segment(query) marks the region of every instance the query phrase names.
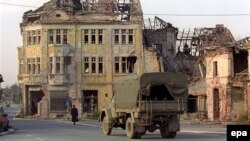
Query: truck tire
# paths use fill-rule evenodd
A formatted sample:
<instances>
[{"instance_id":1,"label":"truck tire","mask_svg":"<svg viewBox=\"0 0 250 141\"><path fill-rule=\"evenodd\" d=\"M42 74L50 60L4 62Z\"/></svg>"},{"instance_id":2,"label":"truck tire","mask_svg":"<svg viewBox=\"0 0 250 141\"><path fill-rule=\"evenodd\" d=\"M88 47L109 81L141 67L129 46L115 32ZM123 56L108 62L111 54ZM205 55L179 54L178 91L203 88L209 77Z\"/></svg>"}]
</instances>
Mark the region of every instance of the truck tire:
<instances>
[{"instance_id":1,"label":"truck tire","mask_svg":"<svg viewBox=\"0 0 250 141\"><path fill-rule=\"evenodd\" d=\"M161 129L160 130L160 131L162 138L175 138L176 135L176 131L172 132L169 132L169 130L167 126Z\"/></svg>"},{"instance_id":2,"label":"truck tire","mask_svg":"<svg viewBox=\"0 0 250 141\"><path fill-rule=\"evenodd\" d=\"M138 135L136 135L137 133L135 131L135 126L133 122L132 121L131 117L129 117L126 122L126 134L128 138L133 139Z\"/></svg>"},{"instance_id":3,"label":"truck tire","mask_svg":"<svg viewBox=\"0 0 250 141\"><path fill-rule=\"evenodd\" d=\"M103 119L103 133L106 135L110 135L112 130L113 129L109 127L109 123L108 118L106 115Z\"/></svg>"}]
</instances>

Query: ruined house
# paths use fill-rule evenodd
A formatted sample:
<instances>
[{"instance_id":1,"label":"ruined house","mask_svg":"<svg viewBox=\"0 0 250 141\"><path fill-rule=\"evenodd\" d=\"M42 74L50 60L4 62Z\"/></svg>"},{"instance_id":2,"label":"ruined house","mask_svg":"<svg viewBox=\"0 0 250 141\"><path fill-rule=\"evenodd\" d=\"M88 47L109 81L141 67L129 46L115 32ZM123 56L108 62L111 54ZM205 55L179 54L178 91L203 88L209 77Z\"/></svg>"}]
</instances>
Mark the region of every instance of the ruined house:
<instances>
[{"instance_id":1,"label":"ruined house","mask_svg":"<svg viewBox=\"0 0 250 141\"><path fill-rule=\"evenodd\" d=\"M24 13L22 22L20 25L23 44L18 50L19 67L18 82L21 88L22 100L22 111L24 115L32 115L37 114L43 117L47 117L51 114L65 114L65 101L68 97L79 110L80 114L91 112L92 113L103 107L106 103L111 102L112 92L112 82L122 77L130 75L142 74L145 70L145 61L142 38L143 21L141 5L139 0L51 0L32 12L31 10Z\"/></svg>"}]
</instances>

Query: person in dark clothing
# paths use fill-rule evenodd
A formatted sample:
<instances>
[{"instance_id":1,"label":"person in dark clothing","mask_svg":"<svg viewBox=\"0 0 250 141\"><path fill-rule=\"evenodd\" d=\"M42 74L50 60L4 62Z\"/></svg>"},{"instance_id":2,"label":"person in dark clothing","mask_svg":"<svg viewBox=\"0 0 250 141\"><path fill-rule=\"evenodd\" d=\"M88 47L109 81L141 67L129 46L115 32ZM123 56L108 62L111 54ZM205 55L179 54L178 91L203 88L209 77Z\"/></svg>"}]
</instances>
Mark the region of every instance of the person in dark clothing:
<instances>
[{"instance_id":1,"label":"person in dark clothing","mask_svg":"<svg viewBox=\"0 0 250 141\"><path fill-rule=\"evenodd\" d=\"M72 110L71 108L71 113L70 113L72 118L72 122L74 123L75 126L75 122L79 121L78 120L78 111L76 107L75 106L74 104Z\"/></svg>"}]
</instances>

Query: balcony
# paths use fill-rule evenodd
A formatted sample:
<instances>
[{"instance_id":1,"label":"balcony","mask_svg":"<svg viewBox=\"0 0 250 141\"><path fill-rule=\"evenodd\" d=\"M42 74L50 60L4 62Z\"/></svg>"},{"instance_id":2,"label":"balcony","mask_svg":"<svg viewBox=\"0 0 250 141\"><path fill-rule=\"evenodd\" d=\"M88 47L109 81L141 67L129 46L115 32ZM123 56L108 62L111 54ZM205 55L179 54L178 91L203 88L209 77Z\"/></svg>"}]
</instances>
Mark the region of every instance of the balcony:
<instances>
[{"instance_id":1,"label":"balcony","mask_svg":"<svg viewBox=\"0 0 250 141\"><path fill-rule=\"evenodd\" d=\"M51 85L65 85L69 83L70 81L70 75L68 74L49 74L48 78L50 86Z\"/></svg>"},{"instance_id":2,"label":"balcony","mask_svg":"<svg viewBox=\"0 0 250 141\"><path fill-rule=\"evenodd\" d=\"M24 74L22 75L18 75L18 83L21 83L33 85L40 85L44 83L46 81L46 77L43 76L38 74Z\"/></svg>"}]
</instances>

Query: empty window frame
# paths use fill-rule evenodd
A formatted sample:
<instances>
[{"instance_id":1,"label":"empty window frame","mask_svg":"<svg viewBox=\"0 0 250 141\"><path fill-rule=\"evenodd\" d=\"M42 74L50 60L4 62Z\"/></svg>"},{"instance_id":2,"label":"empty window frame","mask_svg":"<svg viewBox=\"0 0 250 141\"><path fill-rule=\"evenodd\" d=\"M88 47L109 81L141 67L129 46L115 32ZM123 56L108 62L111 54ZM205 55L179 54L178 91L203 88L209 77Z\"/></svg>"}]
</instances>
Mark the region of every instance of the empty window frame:
<instances>
[{"instance_id":1,"label":"empty window frame","mask_svg":"<svg viewBox=\"0 0 250 141\"><path fill-rule=\"evenodd\" d=\"M99 57L98 62L99 60L99 64L98 67L100 75L102 72L103 74L103 68L104 70L103 65L103 57Z\"/></svg>"},{"instance_id":2,"label":"empty window frame","mask_svg":"<svg viewBox=\"0 0 250 141\"><path fill-rule=\"evenodd\" d=\"M31 45L32 39L31 35L31 31L28 31L27 34L27 45Z\"/></svg>"},{"instance_id":3,"label":"empty window frame","mask_svg":"<svg viewBox=\"0 0 250 141\"><path fill-rule=\"evenodd\" d=\"M50 29L49 32L49 44L54 44L54 31Z\"/></svg>"},{"instance_id":4,"label":"empty window frame","mask_svg":"<svg viewBox=\"0 0 250 141\"><path fill-rule=\"evenodd\" d=\"M218 76L218 62L216 61L214 62L213 63L213 76Z\"/></svg>"},{"instance_id":5,"label":"empty window frame","mask_svg":"<svg viewBox=\"0 0 250 141\"><path fill-rule=\"evenodd\" d=\"M114 42L115 44L119 44L119 30L117 29L113 31L115 32L114 38Z\"/></svg>"},{"instance_id":6,"label":"empty window frame","mask_svg":"<svg viewBox=\"0 0 250 141\"><path fill-rule=\"evenodd\" d=\"M61 44L61 32L58 28L56 31L56 44Z\"/></svg>"},{"instance_id":7,"label":"empty window frame","mask_svg":"<svg viewBox=\"0 0 250 141\"><path fill-rule=\"evenodd\" d=\"M63 31L63 44L68 44L68 31L69 30L65 29Z\"/></svg>"},{"instance_id":8,"label":"empty window frame","mask_svg":"<svg viewBox=\"0 0 250 141\"><path fill-rule=\"evenodd\" d=\"M129 44L133 44L134 43L134 39L133 30L131 28L129 31L128 40Z\"/></svg>"},{"instance_id":9,"label":"empty window frame","mask_svg":"<svg viewBox=\"0 0 250 141\"><path fill-rule=\"evenodd\" d=\"M40 58L37 58L37 74L40 74L41 66L40 62Z\"/></svg>"},{"instance_id":10,"label":"empty window frame","mask_svg":"<svg viewBox=\"0 0 250 141\"><path fill-rule=\"evenodd\" d=\"M96 44L96 32L93 28L93 30L91 30L91 42L92 44Z\"/></svg>"},{"instance_id":11,"label":"empty window frame","mask_svg":"<svg viewBox=\"0 0 250 141\"><path fill-rule=\"evenodd\" d=\"M69 71L69 66L71 63L71 57L70 56L66 56L65 58L64 56L64 73L66 73L66 75Z\"/></svg>"},{"instance_id":12,"label":"empty window frame","mask_svg":"<svg viewBox=\"0 0 250 141\"><path fill-rule=\"evenodd\" d=\"M53 57L50 57L49 60L49 71L51 75L53 72Z\"/></svg>"},{"instance_id":13,"label":"empty window frame","mask_svg":"<svg viewBox=\"0 0 250 141\"><path fill-rule=\"evenodd\" d=\"M32 31L32 43L33 45L37 43L37 38L36 31Z\"/></svg>"},{"instance_id":14,"label":"empty window frame","mask_svg":"<svg viewBox=\"0 0 250 141\"><path fill-rule=\"evenodd\" d=\"M115 57L115 63L114 66L115 64L114 68L115 66L114 70L115 68L115 73L119 73L120 71L120 58L119 57Z\"/></svg>"},{"instance_id":15,"label":"empty window frame","mask_svg":"<svg viewBox=\"0 0 250 141\"><path fill-rule=\"evenodd\" d=\"M36 59L34 58L30 59L32 60L32 74L35 74L36 72Z\"/></svg>"},{"instance_id":16,"label":"empty window frame","mask_svg":"<svg viewBox=\"0 0 250 141\"><path fill-rule=\"evenodd\" d=\"M126 73L127 71L127 58L126 57L122 57L122 73Z\"/></svg>"},{"instance_id":17,"label":"empty window frame","mask_svg":"<svg viewBox=\"0 0 250 141\"><path fill-rule=\"evenodd\" d=\"M27 74L30 74L31 72L31 59L27 59Z\"/></svg>"},{"instance_id":18,"label":"empty window frame","mask_svg":"<svg viewBox=\"0 0 250 141\"><path fill-rule=\"evenodd\" d=\"M99 29L98 32L98 44L103 44L103 30Z\"/></svg>"},{"instance_id":19,"label":"empty window frame","mask_svg":"<svg viewBox=\"0 0 250 141\"><path fill-rule=\"evenodd\" d=\"M83 67L84 73L89 73L90 72L89 69L89 57L84 57L84 69Z\"/></svg>"},{"instance_id":20,"label":"empty window frame","mask_svg":"<svg viewBox=\"0 0 250 141\"><path fill-rule=\"evenodd\" d=\"M59 74L60 74L61 62L60 64L61 58L60 57L56 57L56 73Z\"/></svg>"},{"instance_id":21,"label":"empty window frame","mask_svg":"<svg viewBox=\"0 0 250 141\"><path fill-rule=\"evenodd\" d=\"M92 66L91 70L92 68L91 73L96 73L96 57L91 57L91 68Z\"/></svg>"},{"instance_id":22,"label":"empty window frame","mask_svg":"<svg viewBox=\"0 0 250 141\"><path fill-rule=\"evenodd\" d=\"M88 44L89 42L89 31L90 30L86 29L84 31L84 44Z\"/></svg>"},{"instance_id":23,"label":"empty window frame","mask_svg":"<svg viewBox=\"0 0 250 141\"><path fill-rule=\"evenodd\" d=\"M37 37L37 43L40 44L41 42L41 32L42 31L38 30Z\"/></svg>"}]
</instances>

